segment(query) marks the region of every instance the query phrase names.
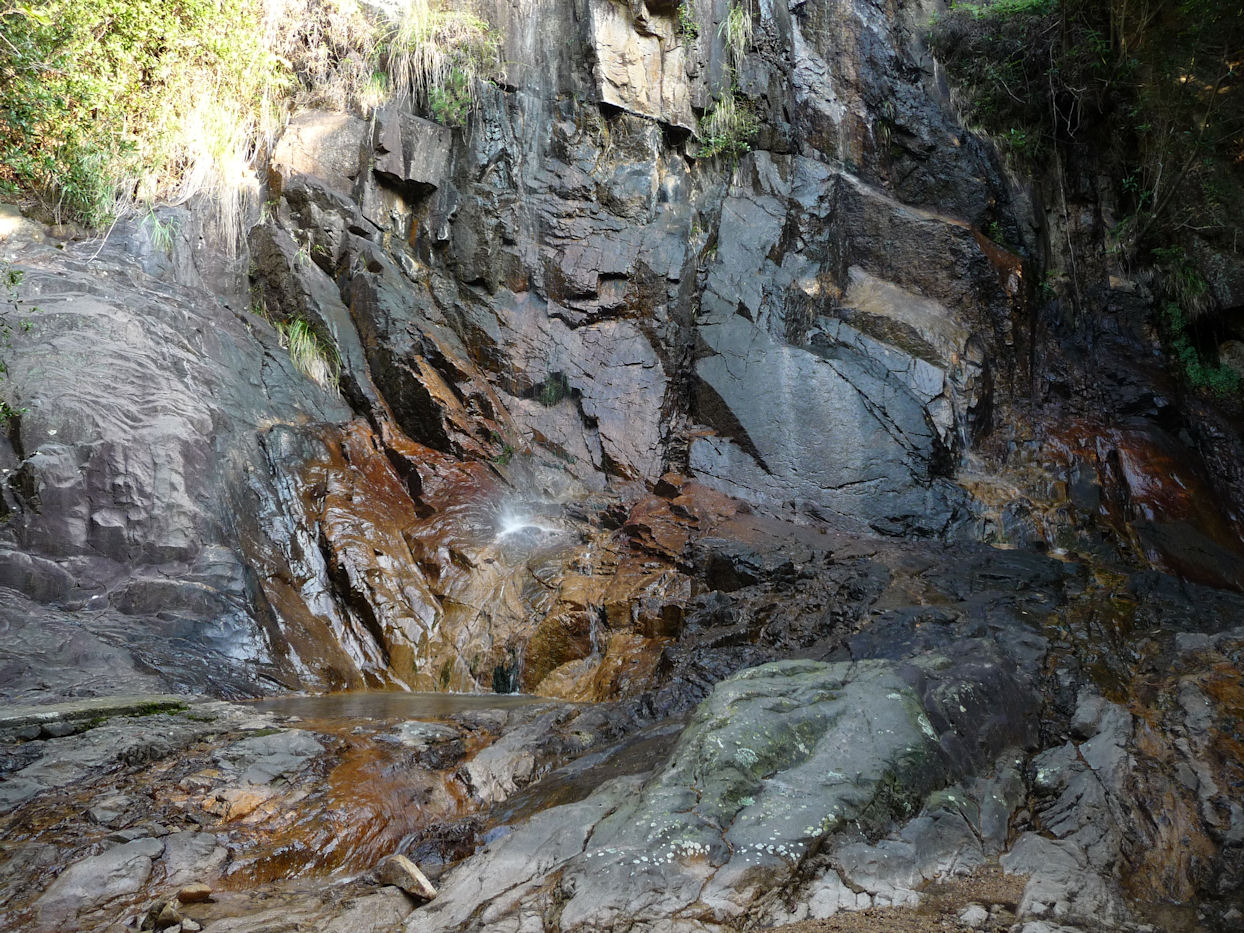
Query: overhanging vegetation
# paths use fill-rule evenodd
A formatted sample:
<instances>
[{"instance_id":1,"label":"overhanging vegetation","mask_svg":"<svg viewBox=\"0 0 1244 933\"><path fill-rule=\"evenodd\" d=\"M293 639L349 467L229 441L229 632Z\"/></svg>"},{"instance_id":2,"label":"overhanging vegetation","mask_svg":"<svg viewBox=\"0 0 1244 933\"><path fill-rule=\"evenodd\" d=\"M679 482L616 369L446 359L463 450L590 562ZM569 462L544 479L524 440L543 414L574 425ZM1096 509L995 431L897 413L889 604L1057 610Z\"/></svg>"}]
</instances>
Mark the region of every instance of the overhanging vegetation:
<instances>
[{"instance_id":1,"label":"overhanging vegetation","mask_svg":"<svg viewBox=\"0 0 1244 933\"><path fill-rule=\"evenodd\" d=\"M251 168L295 105L325 106L367 112L392 88L429 109L440 94L442 116L460 121L496 61L496 41L488 25L468 13L446 10L438 0L410 0L379 20L365 16L357 0L39 0L15 4L0 2L0 191L37 196L54 222L71 221L98 228L118 213L158 201L180 202L207 193L219 206L227 241L237 229L240 200L253 183Z\"/></svg>"}]
</instances>

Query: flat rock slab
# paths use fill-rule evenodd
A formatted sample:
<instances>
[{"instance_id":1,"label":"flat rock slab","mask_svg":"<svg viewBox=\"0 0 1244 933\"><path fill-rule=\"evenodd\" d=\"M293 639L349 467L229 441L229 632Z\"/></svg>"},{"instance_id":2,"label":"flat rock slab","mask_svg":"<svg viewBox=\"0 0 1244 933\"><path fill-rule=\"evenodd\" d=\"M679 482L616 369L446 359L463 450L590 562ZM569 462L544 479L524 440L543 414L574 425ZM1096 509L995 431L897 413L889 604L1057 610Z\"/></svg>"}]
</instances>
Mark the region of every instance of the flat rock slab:
<instances>
[{"instance_id":1,"label":"flat rock slab","mask_svg":"<svg viewBox=\"0 0 1244 933\"><path fill-rule=\"evenodd\" d=\"M41 727L56 723L74 723L115 716L140 715L179 710L185 707L191 698L168 694L127 694L121 695L79 699L50 704L16 706L0 705L0 736L35 726Z\"/></svg>"},{"instance_id":2,"label":"flat rock slab","mask_svg":"<svg viewBox=\"0 0 1244 933\"><path fill-rule=\"evenodd\" d=\"M100 854L82 860L65 869L40 898L36 906L41 921L45 923L65 919L78 911L105 903L115 898L133 894L141 890L151 875L153 862L165 849L162 841L150 838L144 838L111 848Z\"/></svg>"}]
</instances>

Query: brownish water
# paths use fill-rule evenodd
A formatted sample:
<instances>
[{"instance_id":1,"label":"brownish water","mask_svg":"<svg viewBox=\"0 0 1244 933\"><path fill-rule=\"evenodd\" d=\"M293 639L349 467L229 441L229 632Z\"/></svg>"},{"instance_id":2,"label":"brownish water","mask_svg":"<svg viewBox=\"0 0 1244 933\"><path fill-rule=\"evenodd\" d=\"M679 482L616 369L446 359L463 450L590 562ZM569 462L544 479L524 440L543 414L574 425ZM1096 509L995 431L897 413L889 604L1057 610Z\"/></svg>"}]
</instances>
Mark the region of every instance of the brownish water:
<instances>
[{"instance_id":1,"label":"brownish water","mask_svg":"<svg viewBox=\"0 0 1244 933\"><path fill-rule=\"evenodd\" d=\"M467 855L474 846L472 819L479 807L458 775L459 765L494 738L484 731L462 729L460 744L448 760L393 740L392 731L404 721L442 722L459 715L513 709L545 701L522 695L412 693L388 691L366 691L315 696L284 696L255 702L257 709L298 719L290 725L313 732L335 752L314 779L299 782L291 791L271 798L226 824L232 858L223 880L226 887L238 889L294 878L357 873L370 869L388 855L422 845L425 857L442 864Z\"/></svg>"},{"instance_id":2,"label":"brownish water","mask_svg":"<svg viewBox=\"0 0 1244 933\"><path fill-rule=\"evenodd\" d=\"M497 709L509 709L549 701L529 695L481 693L477 694L431 693L392 691L357 691L314 696L292 695L275 697L257 701L253 705L259 710L316 721L317 723L359 721L374 727L379 723L394 723L411 719L437 721L460 713Z\"/></svg>"}]
</instances>

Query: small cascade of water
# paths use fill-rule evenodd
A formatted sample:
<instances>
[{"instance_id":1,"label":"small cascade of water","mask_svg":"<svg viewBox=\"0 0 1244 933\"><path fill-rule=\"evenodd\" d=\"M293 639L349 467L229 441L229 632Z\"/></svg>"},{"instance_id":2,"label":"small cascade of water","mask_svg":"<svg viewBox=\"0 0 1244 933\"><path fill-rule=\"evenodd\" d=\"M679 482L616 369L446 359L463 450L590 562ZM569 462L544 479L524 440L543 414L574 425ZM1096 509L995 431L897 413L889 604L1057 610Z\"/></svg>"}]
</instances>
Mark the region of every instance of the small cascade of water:
<instances>
[{"instance_id":1,"label":"small cascade of water","mask_svg":"<svg viewBox=\"0 0 1244 933\"><path fill-rule=\"evenodd\" d=\"M586 608L589 620L589 641L591 648L588 660L592 662L598 661L604 653L602 645L602 622L604 615L604 606L589 602ZM595 576L597 572L596 559L596 541L589 541L581 562L582 571L585 576Z\"/></svg>"},{"instance_id":2,"label":"small cascade of water","mask_svg":"<svg viewBox=\"0 0 1244 933\"><path fill-rule=\"evenodd\" d=\"M582 497L584 490L564 473L551 472L546 465L533 462L528 458L516 457L508 466L504 480L505 485L458 507L457 527L466 533L476 546L496 545L511 550L529 551L566 539L572 532L565 513L566 506Z\"/></svg>"},{"instance_id":3,"label":"small cascade of water","mask_svg":"<svg viewBox=\"0 0 1244 933\"><path fill-rule=\"evenodd\" d=\"M514 505L509 505L499 514L494 539L498 543L511 538L521 538L526 540L539 541L545 536L558 536L564 531L550 522L543 520L537 515L529 513Z\"/></svg>"},{"instance_id":4,"label":"small cascade of water","mask_svg":"<svg viewBox=\"0 0 1244 933\"><path fill-rule=\"evenodd\" d=\"M601 622L604 615L604 610L603 606L589 605L587 609L589 620L589 638L591 650L588 660L592 662L598 661L604 653L602 646L602 626Z\"/></svg>"}]
</instances>

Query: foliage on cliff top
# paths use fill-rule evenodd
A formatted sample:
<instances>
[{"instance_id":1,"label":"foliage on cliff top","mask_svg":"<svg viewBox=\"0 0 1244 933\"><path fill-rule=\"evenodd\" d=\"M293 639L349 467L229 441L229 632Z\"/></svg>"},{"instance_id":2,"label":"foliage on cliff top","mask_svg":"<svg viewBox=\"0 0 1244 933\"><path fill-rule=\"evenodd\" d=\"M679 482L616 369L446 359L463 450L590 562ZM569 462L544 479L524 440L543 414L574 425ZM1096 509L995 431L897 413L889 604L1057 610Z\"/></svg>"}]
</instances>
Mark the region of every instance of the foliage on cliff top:
<instances>
[{"instance_id":1,"label":"foliage on cliff top","mask_svg":"<svg viewBox=\"0 0 1244 933\"><path fill-rule=\"evenodd\" d=\"M378 43L379 57L390 77L393 93L399 99L412 98L425 108L449 112L452 107L474 102L480 83L499 69L499 41L489 24L466 10L452 10L425 0L412 0L398 16L381 27Z\"/></svg>"},{"instance_id":2,"label":"foliage on cliff top","mask_svg":"<svg viewBox=\"0 0 1244 933\"><path fill-rule=\"evenodd\" d=\"M0 16L1 36L9 54L0 59L0 173L9 186L36 191L45 197L56 219L100 224L111 214L118 200L175 199L230 181L230 175L249 160L257 143L278 124L277 102L289 81L278 58L264 41L260 0L101 0L92 4L68 0L46 0L26 6L7 8ZM239 28L238 23L256 23L256 28Z\"/></svg>"},{"instance_id":3,"label":"foliage on cliff top","mask_svg":"<svg viewBox=\"0 0 1244 933\"><path fill-rule=\"evenodd\" d=\"M292 105L313 105L365 111L380 101L386 79L376 70L394 68L399 89L427 97L450 70L486 61L496 46L486 26L472 16L444 10L435 0L410 0L397 6L390 21L365 18L357 0L30 0L0 0L0 190L38 194L54 219L100 226L116 213L142 203L183 200L202 192L215 196L223 209L226 230L236 223L238 193L248 185L255 158L266 150Z\"/></svg>"},{"instance_id":4,"label":"foliage on cliff top","mask_svg":"<svg viewBox=\"0 0 1244 933\"><path fill-rule=\"evenodd\" d=\"M1214 306L1192 253L1227 253L1238 252L1238 205L1244 202L1244 3L1239 0L986 0L957 6L935 22L931 35L933 49L965 94L970 117L1002 143L1019 163L1065 182L1069 174L1114 181L1113 197L1123 214L1113 236L1124 257L1151 266L1162 301L1157 323L1172 360L1190 388L1222 394L1239 390L1239 380L1216 362L1215 340L1197 320ZM1200 282L1200 289L1188 289L1188 281Z\"/></svg>"},{"instance_id":5,"label":"foliage on cliff top","mask_svg":"<svg viewBox=\"0 0 1244 933\"><path fill-rule=\"evenodd\" d=\"M1120 200L1133 211L1129 228L1120 232L1130 248L1160 247L1178 229L1191 228L1202 234L1226 231L1234 222L1227 212L1226 191L1238 188L1244 157L1244 4L1239 0L986 0L959 4L935 22L931 36L934 50L966 93L971 116L1022 161L1035 166L1078 147L1104 154L1120 183Z\"/></svg>"}]
</instances>

